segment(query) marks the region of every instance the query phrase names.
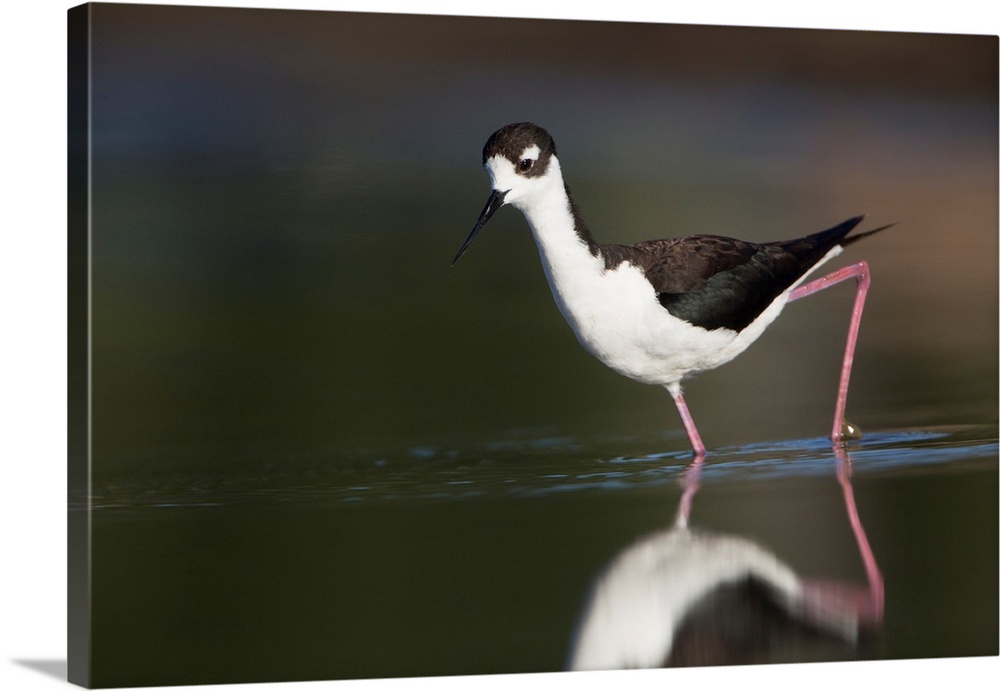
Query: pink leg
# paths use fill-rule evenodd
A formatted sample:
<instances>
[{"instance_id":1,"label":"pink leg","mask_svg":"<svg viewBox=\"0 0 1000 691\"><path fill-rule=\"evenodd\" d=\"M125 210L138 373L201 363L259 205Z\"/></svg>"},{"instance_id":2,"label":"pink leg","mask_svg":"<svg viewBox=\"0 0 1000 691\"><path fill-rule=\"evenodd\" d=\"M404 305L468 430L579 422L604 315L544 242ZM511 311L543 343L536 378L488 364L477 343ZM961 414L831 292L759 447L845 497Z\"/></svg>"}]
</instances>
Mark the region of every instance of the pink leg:
<instances>
[{"instance_id":1,"label":"pink leg","mask_svg":"<svg viewBox=\"0 0 1000 691\"><path fill-rule=\"evenodd\" d=\"M679 505L677 515L675 521L675 525L679 527L687 526L690 515L694 496L698 490L700 485L700 474L704 459L704 455L700 456L696 455L694 459L686 471L682 482L684 489Z\"/></svg>"},{"instance_id":2,"label":"pink leg","mask_svg":"<svg viewBox=\"0 0 1000 691\"><path fill-rule=\"evenodd\" d=\"M881 621L884 605L884 581L867 538L858 513L850 480L850 460L842 449L837 449L836 453L838 460L838 479L842 487L844 498L849 520L859 548L869 584L869 607L865 612L871 620L877 622Z\"/></svg>"},{"instance_id":3,"label":"pink leg","mask_svg":"<svg viewBox=\"0 0 1000 691\"><path fill-rule=\"evenodd\" d=\"M866 296L870 282L869 268L865 261L861 261L796 288L789 294L789 302L805 297L850 278L856 278L857 288L847 336L847 340L840 378L836 408L831 436L831 441L838 442L844 440L844 418L848 388L859 327Z\"/></svg>"},{"instance_id":4,"label":"pink leg","mask_svg":"<svg viewBox=\"0 0 1000 691\"><path fill-rule=\"evenodd\" d=\"M679 384L667 385L667 388L673 398L689 438L696 459L703 458L706 450L702 441L682 395Z\"/></svg>"},{"instance_id":5,"label":"pink leg","mask_svg":"<svg viewBox=\"0 0 1000 691\"><path fill-rule=\"evenodd\" d=\"M842 447L836 447L838 479L841 485L847 514L865 570L868 583L867 588L835 581L808 581L803 584L803 606L814 613L841 618L856 619L860 624L876 625L882 622L884 607L884 581L861 522L856 505L850 480L850 460Z\"/></svg>"}]
</instances>

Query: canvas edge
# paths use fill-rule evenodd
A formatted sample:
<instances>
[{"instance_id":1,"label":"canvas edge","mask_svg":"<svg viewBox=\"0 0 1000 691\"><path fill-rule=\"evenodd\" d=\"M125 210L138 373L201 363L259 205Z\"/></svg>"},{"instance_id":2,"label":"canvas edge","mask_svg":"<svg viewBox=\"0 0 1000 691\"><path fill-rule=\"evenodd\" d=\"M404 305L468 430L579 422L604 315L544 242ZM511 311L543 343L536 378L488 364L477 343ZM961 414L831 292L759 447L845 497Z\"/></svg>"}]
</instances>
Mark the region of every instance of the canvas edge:
<instances>
[{"instance_id":1,"label":"canvas edge","mask_svg":"<svg viewBox=\"0 0 1000 691\"><path fill-rule=\"evenodd\" d=\"M67 682L86 687L90 687L91 675L90 452L90 168L90 137L91 123L90 100L90 43L91 5L85 4L67 10L67 354L67 530Z\"/></svg>"}]
</instances>

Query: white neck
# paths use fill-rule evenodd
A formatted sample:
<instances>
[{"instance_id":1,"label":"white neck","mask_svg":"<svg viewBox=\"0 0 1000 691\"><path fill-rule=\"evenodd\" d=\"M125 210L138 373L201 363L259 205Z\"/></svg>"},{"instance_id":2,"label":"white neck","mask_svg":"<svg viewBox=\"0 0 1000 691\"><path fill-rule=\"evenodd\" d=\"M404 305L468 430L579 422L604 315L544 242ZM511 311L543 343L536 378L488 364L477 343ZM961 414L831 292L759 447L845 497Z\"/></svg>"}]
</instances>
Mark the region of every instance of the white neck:
<instances>
[{"instance_id":1,"label":"white neck","mask_svg":"<svg viewBox=\"0 0 1000 691\"><path fill-rule=\"evenodd\" d=\"M571 204L562 176L558 160L554 155L549 162L549 168L544 176L534 184L531 193L509 202L524 214L537 244L547 273L554 272L562 280L562 270L572 267L577 271L582 270L581 263L602 266L603 262L592 255L588 244L576 231ZM554 276L549 276L551 284Z\"/></svg>"},{"instance_id":2,"label":"white neck","mask_svg":"<svg viewBox=\"0 0 1000 691\"><path fill-rule=\"evenodd\" d=\"M552 156L546 176L538 180L529 194L514 200L510 203L523 212L539 249L545 273L554 297L561 312L577 333L580 319L585 318L578 308L581 296L592 292L604 270L604 262L602 258L591 253L589 245L576 231L572 209L557 159Z\"/></svg>"}]
</instances>

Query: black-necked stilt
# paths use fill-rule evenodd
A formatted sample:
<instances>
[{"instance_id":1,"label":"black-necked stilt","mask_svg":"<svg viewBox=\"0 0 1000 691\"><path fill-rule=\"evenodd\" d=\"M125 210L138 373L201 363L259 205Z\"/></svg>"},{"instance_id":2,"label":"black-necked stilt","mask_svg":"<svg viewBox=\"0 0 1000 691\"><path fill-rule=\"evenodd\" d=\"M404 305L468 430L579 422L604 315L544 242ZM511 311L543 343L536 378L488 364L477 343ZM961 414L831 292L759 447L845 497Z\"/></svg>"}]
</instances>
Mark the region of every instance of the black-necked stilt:
<instances>
[{"instance_id":1,"label":"black-necked stilt","mask_svg":"<svg viewBox=\"0 0 1000 691\"><path fill-rule=\"evenodd\" d=\"M547 279L558 307L585 348L615 371L640 382L665 386L673 397L696 456L704 456L704 446L681 393L681 381L689 375L718 367L744 351L778 315L785 304L852 277L858 282L850 324L831 439L836 442L852 434L845 426L844 410L857 333L869 281L868 267L864 260L803 285L806 276L850 244L890 226L885 226L847 237L863 218L855 217L825 231L787 241L755 243L713 235L698 235L625 245L596 243L584 222L563 179L553 139L545 130L531 123L515 123L493 132L483 150L483 163L491 179L492 192L474 227L453 260L458 261L496 211L508 203L523 212L538 246Z\"/></svg>"},{"instance_id":2,"label":"black-necked stilt","mask_svg":"<svg viewBox=\"0 0 1000 691\"><path fill-rule=\"evenodd\" d=\"M788 649L801 653L822 655L845 647L849 655L863 635L881 625L884 606L884 580L864 530L850 483L850 460L842 449L835 449L845 508L866 574L866 585L846 581L803 579L777 555L743 536L706 531L688 526L693 496L698 489L702 460L696 457L685 477L685 490L673 525L641 539L617 555L596 577L574 637L568 667L573 670L614 669L665 666L744 664L782 660Z\"/></svg>"}]
</instances>

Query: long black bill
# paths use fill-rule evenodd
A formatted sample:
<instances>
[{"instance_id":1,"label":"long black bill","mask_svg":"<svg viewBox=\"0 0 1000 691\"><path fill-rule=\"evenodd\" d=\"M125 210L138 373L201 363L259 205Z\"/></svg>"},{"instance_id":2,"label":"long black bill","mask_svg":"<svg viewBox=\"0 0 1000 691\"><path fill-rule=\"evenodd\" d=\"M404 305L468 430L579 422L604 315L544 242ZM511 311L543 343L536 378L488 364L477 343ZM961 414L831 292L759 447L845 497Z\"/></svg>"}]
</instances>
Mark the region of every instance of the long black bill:
<instances>
[{"instance_id":1,"label":"long black bill","mask_svg":"<svg viewBox=\"0 0 1000 691\"><path fill-rule=\"evenodd\" d=\"M476 237L492 216L504 203L504 199L507 193L506 191L493 190L487 201L487 202L471 232L452 261L452 266L458 261L472 243Z\"/></svg>"}]
</instances>

